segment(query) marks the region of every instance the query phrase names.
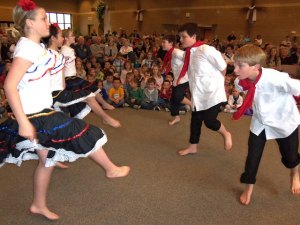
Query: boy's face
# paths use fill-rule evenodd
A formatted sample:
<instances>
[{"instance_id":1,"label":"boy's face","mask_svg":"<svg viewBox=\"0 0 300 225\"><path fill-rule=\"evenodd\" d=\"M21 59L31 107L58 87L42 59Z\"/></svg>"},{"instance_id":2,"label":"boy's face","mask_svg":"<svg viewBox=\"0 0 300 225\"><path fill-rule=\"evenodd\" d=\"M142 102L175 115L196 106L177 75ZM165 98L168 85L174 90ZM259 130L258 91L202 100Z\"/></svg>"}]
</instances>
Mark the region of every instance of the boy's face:
<instances>
[{"instance_id":1,"label":"boy's face","mask_svg":"<svg viewBox=\"0 0 300 225\"><path fill-rule=\"evenodd\" d=\"M113 83L113 87L117 89L120 87L120 80L114 80Z\"/></svg>"},{"instance_id":2,"label":"boy's face","mask_svg":"<svg viewBox=\"0 0 300 225\"><path fill-rule=\"evenodd\" d=\"M107 76L106 78L107 82L111 83L113 80L113 76Z\"/></svg>"},{"instance_id":3,"label":"boy's face","mask_svg":"<svg viewBox=\"0 0 300 225\"><path fill-rule=\"evenodd\" d=\"M251 80L255 80L258 74L259 65L250 66L248 63L237 62L235 63L234 64L234 71L235 73L241 81L242 80L248 78Z\"/></svg>"},{"instance_id":4,"label":"boy's face","mask_svg":"<svg viewBox=\"0 0 300 225\"><path fill-rule=\"evenodd\" d=\"M173 77L171 75L167 74L166 76L166 80L169 80L171 83L173 81Z\"/></svg>"},{"instance_id":5,"label":"boy's face","mask_svg":"<svg viewBox=\"0 0 300 225\"><path fill-rule=\"evenodd\" d=\"M134 89L137 87L137 83L133 81L130 82L130 86L133 90Z\"/></svg>"},{"instance_id":6,"label":"boy's face","mask_svg":"<svg viewBox=\"0 0 300 225\"><path fill-rule=\"evenodd\" d=\"M152 81L150 84L149 82L147 86L149 90L151 90L155 89L155 85Z\"/></svg>"},{"instance_id":7,"label":"boy's face","mask_svg":"<svg viewBox=\"0 0 300 225\"><path fill-rule=\"evenodd\" d=\"M167 51L171 49L173 47L172 44L173 43L171 43L167 40L163 40L162 42L162 46L163 50Z\"/></svg>"},{"instance_id":8,"label":"boy's face","mask_svg":"<svg viewBox=\"0 0 300 225\"><path fill-rule=\"evenodd\" d=\"M191 47L196 41L196 35L190 36L189 35L189 34L185 31L179 33L180 39L181 44L182 42L182 47L184 48Z\"/></svg>"},{"instance_id":9,"label":"boy's face","mask_svg":"<svg viewBox=\"0 0 300 225\"><path fill-rule=\"evenodd\" d=\"M171 86L169 82L164 82L163 84L163 88L167 90L170 89Z\"/></svg>"},{"instance_id":10,"label":"boy's face","mask_svg":"<svg viewBox=\"0 0 300 225\"><path fill-rule=\"evenodd\" d=\"M232 94L234 97L238 97L239 95L239 91L235 89L233 89L232 92Z\"/></svg>"},{"instance_id":11,"label":"boy's face","mask_svg":"<svg viewBox=\"0 0 300 225\"><path fill-rule=\"evenodd\" d=\"M88 82L91 83L95 82L95 77L93 76L88 76L87 79Z\"/></svg>"}]
</instances>

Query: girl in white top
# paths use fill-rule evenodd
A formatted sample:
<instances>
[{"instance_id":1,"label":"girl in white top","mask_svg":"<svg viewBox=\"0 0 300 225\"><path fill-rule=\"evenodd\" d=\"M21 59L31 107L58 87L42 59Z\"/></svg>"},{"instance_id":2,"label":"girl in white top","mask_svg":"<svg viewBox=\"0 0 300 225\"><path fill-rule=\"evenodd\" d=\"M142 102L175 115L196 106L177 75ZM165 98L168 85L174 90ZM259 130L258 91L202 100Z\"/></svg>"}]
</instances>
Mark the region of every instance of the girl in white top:
<instances>
[{"instance_id":1,"label":"girl in white top","mask_svg":"<svg viewBox=\"0 0 300 225\"><path fill-rule=\"evenodd\" d=\"M243 104L240 109L232 117L237 120L247 108L252 107L253 114L250 126L250 131L248 143L248 154L245 166L245 170L240 179L241 182L246 184L244 191L240 197L240 202L246 206L250 203L258 169L266 141L271 139L275 139L279 147L281 155L281 160L285 167L290 169L291 191L294 194L300 194L299 166L300 158L298 151L299 145L298 127L300 123L300 115L294 100L293 96L300 96L300 81L289 77L288 73L283 73L273 69L262 68L261 65L265 65L266 60L266 56L263 50L257 46L253 45L245 45L236 51L234 58L235 73L238 77L240 90L247 89L248 91Z\"/></svg>"},{"instance_id":2,"label":"girl in white top","mask_svg":"<svg viewBox=\"0 0 300 225\"><path fill-rule=\"evenodd\" d=\"M61 53L63 54L66 59L65 69L64 72L66 80L66 89L75 91L74 90L78 91L78 89L88 89L92 91L96 96L95 96L97 101L102 105L104 109L112 110L115 108L114 107L108 104L102 97L99 93L101 91L97 88L92 86L90 86L89 82L88 82L77 76L76 75L76 67L75 65L76 57L74 49L70 47L71 45L75 43L75 38L74 34L71 30L67 29L63 30L64 44L61 49Z\"/></svg>"},{"instance_id":3,"label":"girl in white top","mask_svg":"<svg viewBox=\"0 0 300 225\"><path fill-rule=\"evenodd\" d=\"M91 90L85 89L79 90L75 92L65 89L64 68L64 60L63 54L58 53L58 48L61 47L63 41L62 32L60 28L55 24L50 25L50 36L44 39L49 48L55 55L57 59L56 64L54 68L51 72L51 82L53 93L52 92L54 103L53 105L55 110L61 111L61 107L66 107L71 106L76 107L81 109L79 110L76 109L77 114L73 117L81 119L85 117L91 110L97 115L102 118L104 123L116 127L120 127L120 122L114 119L104 112L100 105L97 102L95 98L95 94L90 91ZM82 103L82 102L87 103L79 105L76 103Z\"/></svg>"},{"instance_id":4,"label":"girl in white top","mask_svg":"<svg viewBox=\"0 0 300 225\"><path fill-rule=\"evenodd\" d=\"M65 114L51 110L52 100L50 78L50 71L54 65L55 60L55 56L45 49L40 43L40 39L49 35L49 24L45 9L36 6L35 3L29 0L21 0L15 8L13 13L15 25L24 36L17 44L12 65L7 77L4 87L6 92L9 103L15 115L3 122L0 126L0 145L1 151L0 160L0 164L7 163L14 163L20 165L24 160L35 159L39 159L34 178L34 194L33 201L30 207L30 212L34 214L40 214L51 220L55 220L60 219L58 215L48 209L46 201L47 190L54 164L58 161L73 161L79 158L88 156L105 169L107 178L127 176L130 167L118 167L110 161L102 147L107 140L106 136L101 129L85 123L81 120L69 118Z\"/></svg>"}]
</instances>

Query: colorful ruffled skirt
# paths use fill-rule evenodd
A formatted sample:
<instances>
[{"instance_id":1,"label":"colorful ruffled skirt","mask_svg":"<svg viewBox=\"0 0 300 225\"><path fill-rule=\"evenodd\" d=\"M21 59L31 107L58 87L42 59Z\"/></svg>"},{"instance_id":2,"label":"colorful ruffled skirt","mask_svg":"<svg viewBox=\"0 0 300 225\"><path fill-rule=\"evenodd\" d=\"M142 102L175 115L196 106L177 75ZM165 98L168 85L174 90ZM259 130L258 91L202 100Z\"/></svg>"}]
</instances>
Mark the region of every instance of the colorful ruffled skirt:
<instances>
[{"instance_id":1,"label":"colorful ruffled skirt","mask_svg":"<svg viewBox=\"0 0 300 225\"><path fill-rule=\"evenodd\" d=\"M39 113L28 115L29 120L32 123L36 130L38 142L37 144L18 135L18 122L13 118L9 118L0 125L0 166L6 163L13 163L20 166L22 162L27 160L38 159L37 151L42 150L48 150L48 154L46 162L46 167L53 166L58 162L72 162L82 157L86 157L93 152L100 149L107 141L107 137L103 130L92 125L86 123L82 120L68 117L66 114L48 109L46 109Z\"/></svg>"}]
</instances>

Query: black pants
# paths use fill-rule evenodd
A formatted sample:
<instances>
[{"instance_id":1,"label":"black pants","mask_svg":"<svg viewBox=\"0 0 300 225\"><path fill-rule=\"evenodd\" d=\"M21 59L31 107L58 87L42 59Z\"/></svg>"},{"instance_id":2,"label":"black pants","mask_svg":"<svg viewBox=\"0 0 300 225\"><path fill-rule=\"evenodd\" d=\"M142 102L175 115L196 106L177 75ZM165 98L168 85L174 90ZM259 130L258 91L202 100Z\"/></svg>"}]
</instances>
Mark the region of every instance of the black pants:
<instances>
[{"instance_id":1,"label":"black pants","mask_svg":"<svg viewBox=\"0 0 300 225\"><path fill-rule=\"evenodd\" d=\"M248 142L248 153L245 166L245 172L242 174L240 179L241 183L255 184L256 180L256 176L261 158L263 153L264 145L265 147L266 140L265 129L258 136L250 131ZM278 144L281 155L281 160L286 168L292 168L296 167L299 163L300 158L298 151L299 144L298 127L292 134L285 138L276 139L277 144Z\"/></svg>"},{"instance_id":2,"label":"black pants","mask_svg":"<svg viewBox=\"0 0 300 225\"><path fill-rule=\"evenodd\" d=\"M170 109L171 113L171 116L175 116L179 115L179 111L182 105L181 101L184 99L186 90L189 88L189 84L187 81L186 83L180 84L175 87L173 87L172 92L171 101L171 105Z\"/></svg>"},{"instance_id":3,"label":"black pants","mask_svg":"<svg viewBox=\"0 0 300 225\"><path fill-rule=\"evenodd\" d=\"M200 111L194 111L192 112L192 116L190 130L190 142L191 144L195 144L199 143L201 132L202 123L203 121L207 128L208 128L214 131L218 131L219 130L221 126L221 122L217 119L218 114L220 110L220 105L222 104L218 104L208 109Z\"/></svg>"}]
</instances>

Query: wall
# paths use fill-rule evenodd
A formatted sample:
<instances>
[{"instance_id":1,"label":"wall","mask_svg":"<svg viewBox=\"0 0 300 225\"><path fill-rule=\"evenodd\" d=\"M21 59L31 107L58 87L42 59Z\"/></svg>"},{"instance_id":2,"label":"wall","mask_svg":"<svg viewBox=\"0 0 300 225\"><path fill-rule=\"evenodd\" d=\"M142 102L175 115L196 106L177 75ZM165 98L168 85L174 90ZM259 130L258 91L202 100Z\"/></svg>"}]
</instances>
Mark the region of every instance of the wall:
<instances>
[{"instance_id":1,"label":"wall","mask_svg":"<svg viewBox=\"0 0 300 225\"><path fill-rule=\"evenodd\" d=\"M45 8L47 12L54 12L69 13L73 15L73 24L74 28L79 27L78 12L78 0L64 0L62 1L58 4L54 4L54 0L35 0L36 4ZM12 13L13 7L17 4L18 0L0 0L0 20L3 21L12 21Z\"/></svg>"},{"instance_id":2,"label":"wall","mask_svg":"<svg viewBox=\"0 0 300 225\"><path fill-rule=\"evenodd\" d=\"M257 0L257 21L249 27L245 18L247 13L250 0L191 0L187 1L163 0L106 0L109 7L110 23L111 29L118 31L124 28L129 34L134 28L143 33L150 33L154 32L161 33L169 33L176 32L178 25L187 22L195 22L202 26L212 26L214 34L219 36L223 40L233 30L238 37L241 34L246 35L249 31L253 39L257 34L261 34L264 41L270 41L276 44L280 42L286 35L297 36L300 34L300 0ZM136 12L138 8L143 10L143 22L136 22ZM291 34L291 31L296 31L296 34ZM186 17L186 13L189 13L189 17ZM95 0L90 2L96 3Z\"/></svg>"}]
</instances>

